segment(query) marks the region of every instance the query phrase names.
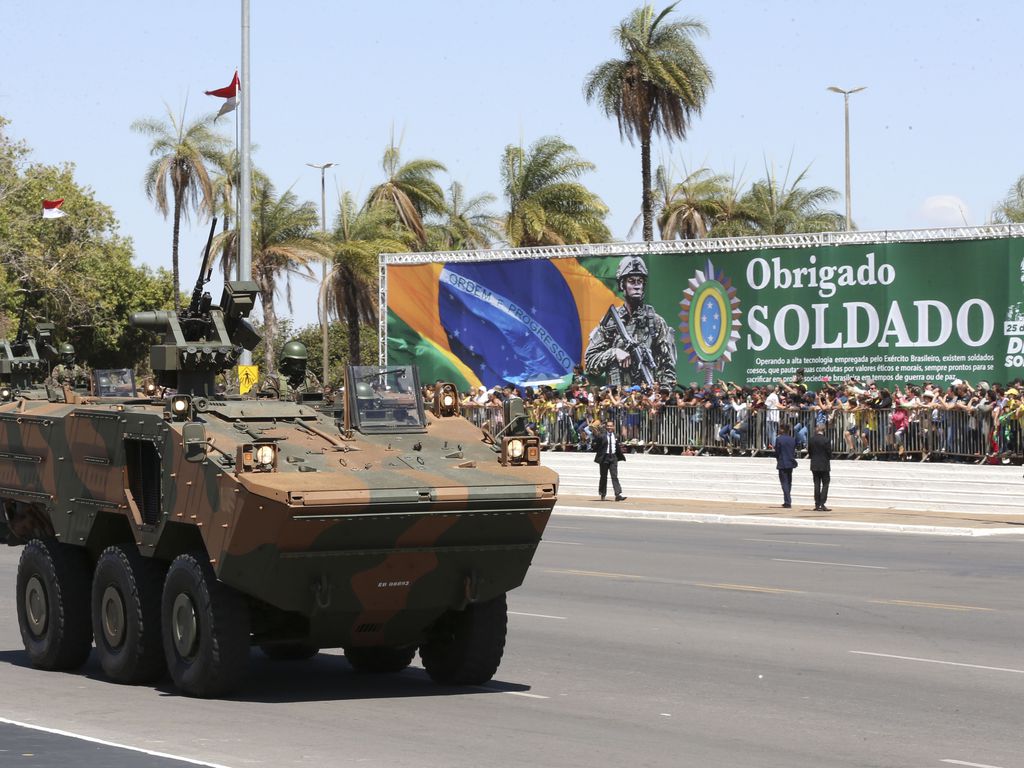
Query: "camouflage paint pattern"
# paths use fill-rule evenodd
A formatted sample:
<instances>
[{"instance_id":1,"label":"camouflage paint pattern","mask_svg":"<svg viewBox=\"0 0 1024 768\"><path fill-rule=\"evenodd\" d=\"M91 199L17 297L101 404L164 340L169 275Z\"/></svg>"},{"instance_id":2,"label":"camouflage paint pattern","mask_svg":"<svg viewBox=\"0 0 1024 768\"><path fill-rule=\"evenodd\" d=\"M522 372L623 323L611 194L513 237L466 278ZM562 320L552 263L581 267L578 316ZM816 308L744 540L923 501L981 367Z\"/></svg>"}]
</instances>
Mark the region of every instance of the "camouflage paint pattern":
<instances>
[{"instance_id":1,"label":"camouflage paint pattern","mask_svg":"<svg viewBox=\"0 0 1024 768\"><path fill-rule=\"evenodd\" d=\"M256 642L300 636L321 647L414 645L442 612L499 595L522 583L556 500L557 474L542 466L503 466L478 429L460 417L427 416L426 432L342 435L331 415L302 404L273 400L196 398L192 422L204 425L210 448L201 462L187 462L182 421L173 420L163 401L71 397L71 403L21 399L0 405L0 490L14 534L22 540L44 533L47 523L60 540L88 548L94 558L109 544L133 540L143 555L169 561L185 550L204 550L219 579L251 598L255 616L273 615L274 620L254 620ZM276 444L278 457L273 471L246 471L235 462L242 446ZM145 455L133 464L130 454Z\"/></svg>"}]
</instances>

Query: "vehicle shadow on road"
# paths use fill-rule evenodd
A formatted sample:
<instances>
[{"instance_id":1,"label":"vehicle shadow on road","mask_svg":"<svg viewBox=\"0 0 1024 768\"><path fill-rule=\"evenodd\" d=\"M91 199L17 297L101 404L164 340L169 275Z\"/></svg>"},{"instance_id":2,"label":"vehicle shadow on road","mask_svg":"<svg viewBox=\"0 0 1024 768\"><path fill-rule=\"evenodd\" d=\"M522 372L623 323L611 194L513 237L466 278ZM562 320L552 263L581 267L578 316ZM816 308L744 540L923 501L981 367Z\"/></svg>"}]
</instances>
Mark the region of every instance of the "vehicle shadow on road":
<instances>
[{"instance_id":1,"label":"vehicle shadow on road","mask_svg":"<svg viewBox=\"0 0 1024 768\"><path fill-rule=\"evenodd\" d=\"M399 673L387 674L356 673L340 653L327 652L303 661L271 661L255 649L251 654L248 675L241 689L224 699L260 703L282 703L349 700L392 699L460 695L529 692L530 685L497 680L492 680L484 686L446 686L435 683L422 668L414 665ZM94 652L82 668L65 674L81 676L91 680L108 682ZM27 653L22 649L0 650L0 664L31 669ZM160 696L181 696L168 676L152 687ZM39 669L39 675L54 674Z\"/></svg>"}]
</instances>

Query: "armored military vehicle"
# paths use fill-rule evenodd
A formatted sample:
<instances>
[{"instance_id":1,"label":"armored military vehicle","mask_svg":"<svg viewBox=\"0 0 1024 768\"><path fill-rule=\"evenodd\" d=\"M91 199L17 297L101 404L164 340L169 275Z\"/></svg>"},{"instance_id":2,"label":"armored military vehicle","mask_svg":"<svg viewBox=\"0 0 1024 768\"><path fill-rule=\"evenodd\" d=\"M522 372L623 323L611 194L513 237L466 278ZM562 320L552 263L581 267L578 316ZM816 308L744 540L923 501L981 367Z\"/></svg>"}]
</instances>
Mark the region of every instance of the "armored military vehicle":
<instances>
[{"instance_id":1,"label":"armored military vehicle","mask_svg":"<svg viewBox=\"0 0 1024 768\"><path fill-rule=\"evenodd\" d=\"M35 333L31 333L26 329L23 315L17 335L13 340L0 339L0 402L9 402L18 397L33 399L47 398L45 380L50 369L50 363L58 354L52 343L54 324L47 321L37 322Z\"/></svg>"},{"instance_id":2,"label":"armored military vehicle","mask_svg":"<svg viewBox=\"0 0 1024 768\"><path fill-rule=\"evenodd\" d=\"M90 655L93 641L105 675L121 683L151 683L168 672L181 693L203 697L225 695L243 683L252 644L274 659L308 658L322 648L341 648L356 671L397 672L410 664L418 650L427 674L442 684L480 684L493 677L502 657L506 632L506 593L522 582L556 500L557 475L539 464L538 440L515 428L523 422L512 405L506 434L489 437L460 416L455 387L440 386L432 402L425 403L414 367L350 366L344 396L333 412L300 401L218 395L214 379L260 339L246 319L258 293L252 281L227 282L219 305L198 289L188 310L136 313L130 322L163 335L151 350L151 366L166 395L162 399L68 395L66 402L20 398L0 406L0 493L8 543L25 545L18 567L16 605L22 638L32 665L46 669L77 669Z\"/></svg>"}]
</instances>

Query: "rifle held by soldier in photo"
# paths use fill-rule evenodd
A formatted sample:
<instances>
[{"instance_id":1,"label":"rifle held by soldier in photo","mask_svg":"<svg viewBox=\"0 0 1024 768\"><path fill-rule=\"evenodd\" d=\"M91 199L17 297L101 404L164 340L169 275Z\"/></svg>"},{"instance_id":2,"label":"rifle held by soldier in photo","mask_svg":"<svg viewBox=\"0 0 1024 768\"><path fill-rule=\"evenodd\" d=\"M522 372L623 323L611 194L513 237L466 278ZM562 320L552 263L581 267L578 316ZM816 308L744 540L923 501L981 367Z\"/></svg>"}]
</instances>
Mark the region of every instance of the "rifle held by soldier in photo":
<instances>
[{"instance_id":1,"label":"rifle held by soldier in photo","mask_svg":"<svg viewBox=\"0 0 1024 768\"><path fill-rule=\"evenodd\" d=\"M646 384L653 387L656 383L653 374L656 364L649 348L636 342L627 331L615 306L611 306L607 312L612 318L625 346L625 350L629 353L631 360L631 365L638 368Z\"/></svg>"}]
</instances>

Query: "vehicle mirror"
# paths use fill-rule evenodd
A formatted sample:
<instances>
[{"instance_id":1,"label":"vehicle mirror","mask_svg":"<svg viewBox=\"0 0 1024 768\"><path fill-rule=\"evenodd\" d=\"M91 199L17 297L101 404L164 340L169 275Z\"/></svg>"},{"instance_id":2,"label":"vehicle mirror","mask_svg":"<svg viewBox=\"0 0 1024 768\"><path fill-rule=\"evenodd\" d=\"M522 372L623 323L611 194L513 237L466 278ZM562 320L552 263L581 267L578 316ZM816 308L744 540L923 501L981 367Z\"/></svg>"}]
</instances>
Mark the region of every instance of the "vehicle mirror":
<instances>
[{"instance_id":1,"label":"vehicle mirror","mask_svg":"<svg viewBox=\"0 0 1024 768\"><path fill-rule=\"evenodd\" d=\"M186 461L193 462L201 462L206 459L208 447L207 440L207 436L204 423L191 422L183 425L182 435Z\"/></svg>"}]
</instances>

